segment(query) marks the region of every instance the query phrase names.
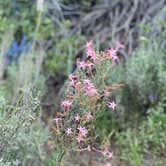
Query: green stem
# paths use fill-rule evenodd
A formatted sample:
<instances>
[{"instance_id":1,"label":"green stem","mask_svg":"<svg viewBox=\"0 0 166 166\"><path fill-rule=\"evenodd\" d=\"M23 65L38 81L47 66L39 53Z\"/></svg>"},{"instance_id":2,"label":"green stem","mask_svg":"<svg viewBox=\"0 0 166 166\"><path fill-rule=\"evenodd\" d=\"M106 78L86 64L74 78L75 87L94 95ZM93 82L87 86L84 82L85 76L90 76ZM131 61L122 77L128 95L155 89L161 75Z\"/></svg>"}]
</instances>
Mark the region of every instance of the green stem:
<instances>
[{"instance_id":1,"label":"green stem","mask_svg":"<svg viewBox=\"0 0 166 166\"><path fill-rule=\"evenodd\" d=\"M63 157L65 154L65 150L61 150L58 155L57 158L57 162L58 166L61 166Z\"/></svg>"},{"instance_id":2,"label":"green stem","mask_svg":"<svg viewBox=\"0 0 166 166\"><path fill-rule=\"evenodd\" d=\"M34 39L32 45L32 51L34 51L37 39L39 30L41 23L41 19L42 13L40 10L38 13L36 26L34 34Z\"/></svg>"}]
</instances>

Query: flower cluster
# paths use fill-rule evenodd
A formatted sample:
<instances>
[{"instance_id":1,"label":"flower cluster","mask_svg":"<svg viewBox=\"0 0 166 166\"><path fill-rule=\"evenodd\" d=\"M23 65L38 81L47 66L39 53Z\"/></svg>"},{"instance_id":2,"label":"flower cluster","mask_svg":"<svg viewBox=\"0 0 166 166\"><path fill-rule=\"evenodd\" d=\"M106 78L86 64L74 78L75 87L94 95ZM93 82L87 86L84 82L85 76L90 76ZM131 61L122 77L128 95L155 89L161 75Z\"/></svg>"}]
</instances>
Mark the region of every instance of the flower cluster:
<instances>
[{"instance_id":1,"label":"flower cluster","mask_svg":"<svg viewBox=\"0 0 166 166\"><path fill-rule=\"evenodd\" d=\"M64 101L61 103L61 106L64 112L66 112L70 111L70 108L72 104L72 102L68 100Z\"/></svg>"},{"instance_id":2,"label":"flower cluster","mask_svg":"<svg viewBox=\"0 0 166 166\"><path fill-rule=\"evenodd\" d=\"M98 58L96 52L94 51L92 41L88 42L87 41L86 47L86 51L87 57L91 57L89 58L91 59L95 62Z\"/></svg>"},{"instance_id":3,"label":"flower cluster","mask_svg":"<svg viewBox=\"0 0 166 166\"><path fill-rule=\"evenodd\" d=\"M83 80L83 88L86 94L90 96L93 96L98 94L97 90L91 81L87 79Z\"/></svg>"},{"instance_id":4,"label":"flower cluster","mask_svg":"<svg viewBox=\"0 0 166 166\"><path fill-rule=\"evenodd\" d=\"M123 48L122 44L118 43L116 49L110 49L104 52L100 53L96 53L94 49L91 41L86 44L86 50L87 60L83 61L78 61L77 66L78 68L76 72L69 75L69 80L68 87L66 91L66 96L64 101L62 101L61 106L63 112L57 114L56 118L54 120L54 129L57 133L57 139L59 138L58 142L61 142L66 147L77 147L81 151L92 151L100 153L108 159L112 159L113 153L109 151L109 147L103 149L102 151L100 147L96 147L98 143L95 128L95 122L99 113L107 110L110 111L116 111L116 105L115 101L111 99L111 92L123 84L119 84L107 85L107 77L109 77L109 73L111 70L112 64L116 64L114 62L119 59L117 55L117 51L121 48ZM70 141L73 144L69 144Z\"/></svg>"}]
</instances>

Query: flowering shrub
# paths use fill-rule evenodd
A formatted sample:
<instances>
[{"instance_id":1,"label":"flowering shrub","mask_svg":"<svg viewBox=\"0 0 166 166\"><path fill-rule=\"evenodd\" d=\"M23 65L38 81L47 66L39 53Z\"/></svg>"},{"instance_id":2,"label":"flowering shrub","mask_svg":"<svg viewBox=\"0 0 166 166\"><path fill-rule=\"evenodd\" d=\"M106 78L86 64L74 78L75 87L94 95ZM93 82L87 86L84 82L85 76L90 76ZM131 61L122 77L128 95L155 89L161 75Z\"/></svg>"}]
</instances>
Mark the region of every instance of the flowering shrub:
<instances>
[{"instance_id":1,"label":"flowering shrub","mask_svg":"<svg viewBox=\"0 0 166 166\"><path fill-rule=\"evenodd\" d=\"M88 42L86 45L86 51L87 59L84 61L77 60L77 69L74 73L69 75L69 84L66 91L65 96L65 100L61 104L62 112L58 112L54 120L53 128L56 132L57 139L57 143L60 143L62 148L64 149L64 152L72 150L76 150L76 146L79 151L87 151L91 154L93 152L97 152L105 156L106 160L112 159L114 153L110 151L107 143L102 150L98 143L100 142L95 130L95 122L101 112L106 111L116 111L116 104L114 100L110 99L111 92L121 86L123 84L114 84L112 85L108 84L107 79L111 71L112 66L120 60L117 55L117 51L121 48L123 48L122 44L118 43L116 49L110 49L104 52L99 53L95 52L92 42Z\"/></svg>"}]
</instances>

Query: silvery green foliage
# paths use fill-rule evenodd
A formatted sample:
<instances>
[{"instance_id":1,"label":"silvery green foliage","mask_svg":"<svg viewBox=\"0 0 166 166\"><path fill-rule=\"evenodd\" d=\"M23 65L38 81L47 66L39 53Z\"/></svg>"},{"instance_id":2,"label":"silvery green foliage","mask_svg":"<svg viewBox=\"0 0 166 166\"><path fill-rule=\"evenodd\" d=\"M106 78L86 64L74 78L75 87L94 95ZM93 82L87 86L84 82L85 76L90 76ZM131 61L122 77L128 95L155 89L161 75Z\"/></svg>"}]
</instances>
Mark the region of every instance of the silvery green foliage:
<instances>
[{"instance_id":1,"label":"silvery green foliage","mask_svg":"<svg viewBox=\"0 0 166 166\"><path fill-rule=\"evenodd\" d=\"M134 111L139 113L144 111L146 110L153 105L155 105L160 101L161 101L164 96L166 92L166 88L165 84L166 80L166 65L165 52L157 43L155 47L151 46L150 48L149 44L153 44L149 41L148 46L144 43L136 50L131 58L127 60L128 61L124 64L124 68L120 67L122 66L117 66L117 68L113 70L111 74L110 75L111 81L114 81L124 83L125 86L121 89L121 91L116 94L116 100L119 104L119 109L123 111L123 112Z\"/></svg>"},{"instance_id":2,"label":"silvery green foliage","mask_svg":"<svg viewBox=\"0 0 166 166\"><path fill-rule=\"evenodd\" d=\"M17 101L16 105L11 107L11 106L7 109L5 110L1 109L0 112L0 157L1 155L0 161L0 165L36 165L41 165L41 162L45 159L46 153L45 155L44 145L48 139L49 135L48 130L44 128L42 123L39 119L40 109L39 96L33 89L29 88L28 90L24 91L20 98Z\"/></svg>"},{"instance_id":3,"label":"silvery green foliage","mask_svg":"<svg viewBox=\"0 0 166 166\"><path fill-rule=\"evenodd\" d=\"M148 49L141 47L135 52L135 53L131 59L127 62L126 67L126 81L127 87L132 94L131 98L133 98L131 100L136 102L140 104L141 105L147 104L147 102L154 103L156 103L161 100L166 91L165 85L166 79L165 74L166 76L166 68L164 68L166 61L164 58L165 54L164 51L158 48L152 48Z\"/></svg>"}]
</instances>

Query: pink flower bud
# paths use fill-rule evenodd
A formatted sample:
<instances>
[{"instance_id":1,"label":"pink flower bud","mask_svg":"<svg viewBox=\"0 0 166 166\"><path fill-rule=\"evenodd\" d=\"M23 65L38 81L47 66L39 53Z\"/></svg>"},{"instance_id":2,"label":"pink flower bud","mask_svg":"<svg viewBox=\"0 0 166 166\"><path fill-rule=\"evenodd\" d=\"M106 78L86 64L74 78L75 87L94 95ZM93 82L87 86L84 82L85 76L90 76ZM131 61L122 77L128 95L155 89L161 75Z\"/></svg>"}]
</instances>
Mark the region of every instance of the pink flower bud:
<instances>
[{"instance_id":1,"label":"pink flower bud","mask_svg":"<svg viewBox=\"0 0 166 166\"><path fill-rule=\"evenodd\" d=\"M113 109L114 110L116 106L115 102L113 101L108 103L108 107Z\"/></svg>"},{"instance_id":2,"label":"pink flower bud","mask_svg":"<svg viewBox=\"0 0 166 166\"><path fill-rule=\"evenodd\" d=\"M72 134L73 133L71 128L68 128L66 131L66 133L68 136Z\"/></svg>"}]
</instances>

